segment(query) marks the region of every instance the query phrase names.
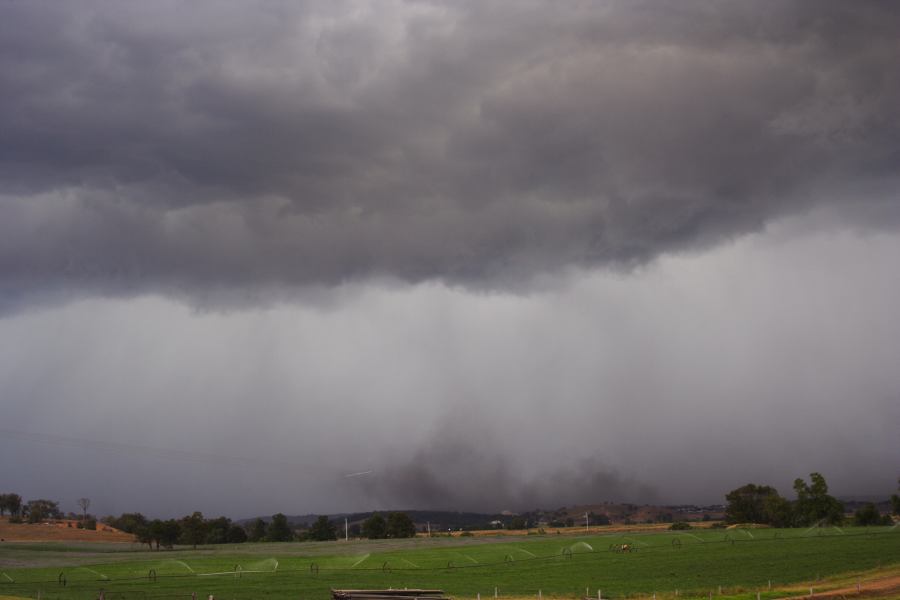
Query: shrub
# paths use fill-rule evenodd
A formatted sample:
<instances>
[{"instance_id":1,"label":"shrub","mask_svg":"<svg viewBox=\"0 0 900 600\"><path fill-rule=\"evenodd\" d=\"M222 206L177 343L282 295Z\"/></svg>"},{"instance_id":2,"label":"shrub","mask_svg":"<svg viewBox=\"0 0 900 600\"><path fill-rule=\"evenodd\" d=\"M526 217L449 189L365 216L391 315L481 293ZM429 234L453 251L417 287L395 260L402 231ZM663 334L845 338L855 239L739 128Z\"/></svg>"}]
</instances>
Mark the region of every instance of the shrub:
<instances>
[{"instance_id":1,"label":"shrub","mask_svg":"<svg viewBox=\"0 0 900 600\"><path fill-rule=\"evenodd\" d=\"M679 521L671 524L668 529L671 530L688 530L693 528L689 523L683 521Z\"/></svg>"}]
</instances>

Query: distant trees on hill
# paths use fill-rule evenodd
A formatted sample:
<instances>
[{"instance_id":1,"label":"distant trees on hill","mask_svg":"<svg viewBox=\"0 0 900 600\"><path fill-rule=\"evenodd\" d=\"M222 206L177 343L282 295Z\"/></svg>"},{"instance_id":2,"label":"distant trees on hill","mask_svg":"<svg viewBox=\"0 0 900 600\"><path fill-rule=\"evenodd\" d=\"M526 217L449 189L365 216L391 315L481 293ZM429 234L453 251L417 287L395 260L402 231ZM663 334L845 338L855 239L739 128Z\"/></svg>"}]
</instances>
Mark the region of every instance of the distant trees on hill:
<instances>
[{"instance_id":1,"label":"distant trees on hill","mask_svg":"<svg viewBox=\"0 0 900 600\"><path fill-rule=\"evenodd\" d=\"M7 493L3 494L0 494L0 517L8 513L14 517L18 517L22 507L22 499L20 495L13 493Z\"/></svg>"},{"instance_id":2,"label":"distant trees on hill","mask_svg":"<svg viewBox=\"0 0 900 600\"><path fill-rule=\"evenodd\" d=\"M781 527L790 526L792 518L790 503L781 496L774 487L750 483L731 491L725 497L726 501L725 518L728 523L761 523Z\"/></svg>"},{"instance_id":3,"label":"distant trees on hill","mask_svg":"<svg viewBox=\"0 0 900 600\"><path fill-rule=\"evenodd\" d=\"M415 525L407 513L401 512L394 512L389 514L387 521L387 536L390 538L406 538L415 537L416 532Z\"/></svg>"},{"instance_id":4,"label":"distant trees on hill","mask_svg":"<svg viewBox=\"0 0 900 600\"><path fill-rule=\"evenodd\" d=\"M363 522L361 529L362 536L371 539L382 539L387 537L387 522L380 514L376 513Z\"/></svg>"},{"instance_id":5,"label":"distant trees on hill","mask_svg":"<svg viewBox=\"0 0 900 600\"><path fill-rule=\"evenodd\" d=\"M893 521L890 515L881 515L875 504L870 502L855 511L853 520L855 525L864 526L891 525Z\"/></svg>"},{"instance_id":6,"label":"distant trees on hill","mask_svg":"<svg viewBox=\"0 0 900 600\"><path fill-rule=\"evenodd\" d=\"M891 500L892 512L895 515L900 516L900 495L896 494L893 494L890 499ZM900 479L898 479L898 491L900 491Z\"/></svg>"},{"instance_id":7,"label":"distant trees on hill","mask_svg":"<svg viewBox=\"0 0 900 600\"><path fill-rule=\"evenodd\" d=\"M767 524L778 527L805 527L819 524L826 525L837 525L844 521L844 505L828 493L828 486L823 475L815 472L810 474L809 484L801 478L795 479L793 488L797 498L793 501L783 498L775 488L766 485L748 484L731 491L726 496L725 518L728 523L754 523ZM884 522L876 507L872 505L856 512L854 523L863 525Z\"/></svg>"},{"instance_id":8,"label":"distant trees on hill","mask_svg":"<svg viewBox=\"0 0 900 600\"><path fill-rule=\"evenodd\" d=\"M403 512L393 512L388 514L387 519L376 513L364 521L361 528L361 534L368 539L401 538L405 538L414 537L416 533L416 528L414 523L407 513Z\"/></svg>"},{"instance_id":9,"label":"distant trees on hill","mask_svg":"<svg viewBox=\"0 0 900 600\"><path fill-rule=\"evenodd\" d=\"M289 526L287 518L283 513L278 513L272 516L272 520L267 529L265 539L266 541L275 542L281 542L292 541L294 538L294 532Z\"/></svg>"},{"instance_id":10,"label":"distant trees on hill","mask_svg":"<svg viewBox=\"0 0 900 600\"><path fill-rule=\"evenodd\" d=\"M307 539L315 541L323 541L334 540L337 538L335 525L329 521L328 517L323 515L324 516L319 516L307 532Z\"/></svg>"},{"instance_id":11,"label":"distant trees on hill","mask_svg":"<svg viewBox=\"0 0 900 600\"><path fill-rule=\"evenodd\" d=\"M29 500L25 505L23 511L29 523L36 523L51 519L55 519L60 517L59 503L54 501L43 499Z\"/></svg>"}]
</instances>

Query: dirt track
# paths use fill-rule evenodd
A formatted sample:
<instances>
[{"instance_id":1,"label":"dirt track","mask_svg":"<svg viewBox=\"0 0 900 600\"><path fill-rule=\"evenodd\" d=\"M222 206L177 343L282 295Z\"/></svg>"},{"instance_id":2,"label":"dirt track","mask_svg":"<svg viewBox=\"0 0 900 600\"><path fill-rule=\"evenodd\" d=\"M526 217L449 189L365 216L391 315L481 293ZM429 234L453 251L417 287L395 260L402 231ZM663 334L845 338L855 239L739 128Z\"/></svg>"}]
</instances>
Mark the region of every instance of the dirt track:
<instances>
[{"instance_id":1,"label":"dirt track","mask_svg":"<svg viewBox=\"0 0 900 600\"><path fill-rule=\"evenodd\" d=\"M862 581L860 590L858 593L856 585L818 592L813 586L814 599L836 599L848 597L869 598L879 598L887 596L900 595L900 575L894 575L884 578L866 581ZM782 600L787 600L791 599L796 600L799 596L782 598ZM804 597L809 597L808 592Z\"/></svg>"}]
</instances>

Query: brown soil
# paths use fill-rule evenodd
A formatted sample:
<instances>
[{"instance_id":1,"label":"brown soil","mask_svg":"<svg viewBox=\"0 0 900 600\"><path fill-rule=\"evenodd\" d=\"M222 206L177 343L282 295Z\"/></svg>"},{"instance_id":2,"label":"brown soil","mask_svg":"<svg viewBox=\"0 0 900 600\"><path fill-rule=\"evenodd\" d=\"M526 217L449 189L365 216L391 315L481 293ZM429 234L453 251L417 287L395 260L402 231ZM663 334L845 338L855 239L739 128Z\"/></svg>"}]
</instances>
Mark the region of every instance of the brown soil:
<instances>
[{"instance_id":1,"label":"brown soil","mask_svg":"<svg viewBox=\"0 0 900 600\"><path fill-rule=\"evenodd\" d=\"M18 524L9 522L7 518L0 518L0 540L7 542L45 542L60 541L95 542L135 542L134 536L98 522L96 530L85 530L77 528L77 521L63 520L44 523L30 524L24 523Z\"/></svg>"},{"instance_id":2,"label":"brown soil","mask_svg":"<svg viewBox=\"0 0 900 600\"><path fill-rule=\"evenodd\" d=\"M827 600L825 599L837 600L849 597L864 598L882 598L891 596L900 595L900 573L883 578L861 582L860 590L858 593L856 585L818 592L813 588L814 595L813 596L814 600ZM792 596L793 600L797 600L798 596ZM809 597L808 592L805 597ZM790 600L786 598L784 600Z\"/></svg>"}]
</instances>

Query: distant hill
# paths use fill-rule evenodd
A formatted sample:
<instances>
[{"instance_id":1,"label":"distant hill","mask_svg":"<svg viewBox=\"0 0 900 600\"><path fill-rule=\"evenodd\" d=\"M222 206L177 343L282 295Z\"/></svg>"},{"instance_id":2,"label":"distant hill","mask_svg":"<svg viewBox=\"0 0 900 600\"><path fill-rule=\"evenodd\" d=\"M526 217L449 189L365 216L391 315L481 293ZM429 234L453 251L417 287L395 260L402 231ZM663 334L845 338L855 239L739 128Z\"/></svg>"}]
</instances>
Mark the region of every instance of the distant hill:
<instances>
[{"instance_id":1,"label":"distant hill","mask_svg":"<svg viewBox=\"0 0 900 600\"><path fill-rule=\"evenodd\" d=\"M55 542L71 541L84 542L131 542L135 540L134 536L101 523L97 523L97 530L77 529L77 520L62 519L32 524L26 523L11 523L8 517L0 517L0 541Z\"/></svg>"},{"instance_id":2,"label":"distant hill","mask_svg":"<svg viewBox=\"0 0 900 600\"><path fill-rule=\"evenodd\" d=\"M552 526L563 526L567 524L581 525L585 523L585 512L592 517L591 525L599 525L605 518L612 524L651 523L681 521L718 520L723 518L724 507L720 505L703 506L689 505L668 506L640 505L625 503L604 503L591 505L582 505L551 510L538 509L520 513L486 513L428 510L392 510L329 514L329 520L340 523L346 518L350 526L358 525L377 512L383 515L393 512L406 512L420 530L424 530L430 523L431 531L486 529L496 528L498 523L505 527L516 517L524 519L529 527ZM315 522L319 514L287 515L288 522L295 528L304 528ZM260 518L268 522L271 516L261 516L237 521L243 525Z\"/></svg>"},{"instance_id":3,"label":"distant hill","mask_svg":"<svg viewBox=\"0 0 900 600\"><path fill-rule=\"evenodd\" d=\"M409 515L419 529L423 529L430 523L432 531L467 529L476 528L490 528L492 520L505 522L511 519L509 515L485 513L421 510L386 510L351 513L340 513L327 515L330 520L342 522L346 517L349 525L360 524L377 512L385 516L391 512L404 512ZM288 522L294 527L304 528L313 523L320 515L314 514L304 515L287 515ZM242 524L247 524L261 518L267 522L271 519L270 515L237 521Z\"/></svg>"}]
</instances>

